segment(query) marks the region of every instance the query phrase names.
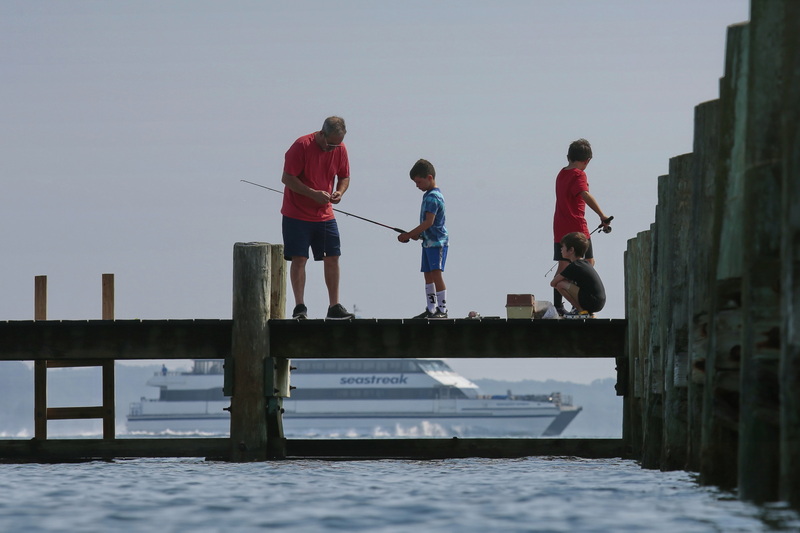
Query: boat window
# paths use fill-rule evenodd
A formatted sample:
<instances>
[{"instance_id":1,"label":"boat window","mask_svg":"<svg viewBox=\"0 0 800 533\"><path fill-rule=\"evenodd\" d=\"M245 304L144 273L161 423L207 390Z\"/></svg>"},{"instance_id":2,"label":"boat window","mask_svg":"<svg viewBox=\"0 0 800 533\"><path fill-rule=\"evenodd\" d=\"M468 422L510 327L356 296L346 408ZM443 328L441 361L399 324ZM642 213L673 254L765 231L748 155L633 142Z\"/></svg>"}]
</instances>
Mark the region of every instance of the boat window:
<instances>
[{"instance_id":1,"label":"boat window","mask_svg":"<svg viewBox=\"0 0 800 533\"><path fill-rule=\"evenodd\" d=\"M419 360L418 363L421 368L428 371L443 371L452 372L452 370L447 364L440 360Z\"/></svg>"},{"instance_id":2,"label":"boat window","mask_svg":"<svg viewBox=\"0 0 800 533\"><path fill-rule=\"evenodd\" d=\"M332 359L328 360L312 359L292 359L292 365L296 368L293 373L330 374L337 373L418 373L422 372L416 360L394 359L368 359Z\"/></svg>"}]
</instances>

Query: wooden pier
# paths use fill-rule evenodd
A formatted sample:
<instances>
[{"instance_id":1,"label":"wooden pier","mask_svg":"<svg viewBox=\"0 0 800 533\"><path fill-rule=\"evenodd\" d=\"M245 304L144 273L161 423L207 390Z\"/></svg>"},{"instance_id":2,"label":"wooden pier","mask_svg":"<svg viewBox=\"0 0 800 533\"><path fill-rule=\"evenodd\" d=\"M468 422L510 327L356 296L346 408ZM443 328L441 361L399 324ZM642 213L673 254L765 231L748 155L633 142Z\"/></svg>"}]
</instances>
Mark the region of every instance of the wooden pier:
<instances>
[{"instance_id":1,"label":"wooden pier","mask_svg":"<svg viewBox=\"0 0 800 533\"><path fill-rule=\"evenodd\" d=\"M57 461L125 457L195 456L234 461L299 458L357 459L372 458L514 457L544 455L635 458L646 468L698 471L701 482L735 490L740 498L756 502L783 501L800 510L800 179L795 175L800 167L800 3L796 0L751 0L751 22L729 27L725 67L718 99L696 106L693 152L670 159L669 174L658 178L658 204L653 225L629 241L625 256L626 320L580 320L570 321L511 319L300 321L283 319L285 272L280 246L244 242L234 246L233 316L231 320L144 321L114 320L56 322L43 320L0 323L0 360L34 361L46 372L47 366L139 359L226 358L226 391L231 397L231 437L218 439L124 439L105 434L101 440L47 440L46 421L51 416L108 416L108 406L49 412L39 376L36 381L37 435L33 440L0 440L0 461ZM618 374L616 393L624 397L623 439L514 439L290 440L282 432L282 399L290 394L289 360L314 357L415 357L429 352L445 357L592 357L615 358Z\"/></svg>"},{"instance_id":2,"label":"wooden pier","mask_svg":"<svg viewBox=\"0 0 800 533\"><path fill-rule=\"evenodd\" d=\"M625 370L625 320L450 319L441 320L359 319L344 321L283 319L286 281L282 246L263 243L237 243L234 247L233 315L231 320L117 320L53 321L41 319L46 316L46 295L37 290L36 309L41 320L0 322L0 360L31 361L45 370L35 377L36 433L32 440L0 440L0 461L67 461L129 457L160 457L187 456L234 461L301 458L351 459L378 458L517 457L536 455L571 455L591 458L628 456L622 439L384 439L296 440L284 438L282 427L282 400L290 395L290 360L308 358L414 358L429 352L447 358L518 358L535 357L612 358ZM79 365L107 365L117 360L188 359L225 359L225 395L231 397L231 438L152 439L120 438L105 431L102 439L47 439L47 420L70 418L103 418L107 425L110 405L48 409L46 394L46 368ZM618 395L626 390L627 370L619 372ZM104 399L113 394L113 377L103 381ZM104 307L113 316L113 306L104 298ZM37 278L36 286L46 286L46 279ZM110 409L113 428L113 400Z\"/></svg>"},{"instance_id":3,"label":"wooden pier","mask_svg":"<svg viewBox=\"0 0 800 533\"><path fill-rule=\"evenodd\" d=\"M625 259L630 383L634 386L625 405L624 439L644 467L699 472L701 482L737 490L740 498L756 502L783 500L800 510L800 177L800 3L795 0L751 0L751 21L728 28L725 68L718 99L696 106L693 152L670 159L669 174L659 178L655 223L629 242Z\"/></svg>"}]
</instances>

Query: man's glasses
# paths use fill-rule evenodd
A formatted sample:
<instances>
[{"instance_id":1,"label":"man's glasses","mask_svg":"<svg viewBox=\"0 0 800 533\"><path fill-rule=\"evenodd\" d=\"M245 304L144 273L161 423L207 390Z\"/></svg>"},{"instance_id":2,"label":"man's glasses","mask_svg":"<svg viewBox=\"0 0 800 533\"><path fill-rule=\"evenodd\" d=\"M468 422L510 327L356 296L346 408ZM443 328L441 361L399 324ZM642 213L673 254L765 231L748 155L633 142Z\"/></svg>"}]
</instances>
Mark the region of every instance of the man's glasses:
<instances>
[{"instance_id":1,"label":"man's glasses","mask_svg":"<svg viewBox=\"0 0 800 533\"><path fill-rule=\"evenodd\" d=\"M325 142L326 147L326 151L331 151L336 148L337 148L343 145L341 144L332 144L328 142L327 136L323 133L323 138Z\"/></svg>"}]
</instances>

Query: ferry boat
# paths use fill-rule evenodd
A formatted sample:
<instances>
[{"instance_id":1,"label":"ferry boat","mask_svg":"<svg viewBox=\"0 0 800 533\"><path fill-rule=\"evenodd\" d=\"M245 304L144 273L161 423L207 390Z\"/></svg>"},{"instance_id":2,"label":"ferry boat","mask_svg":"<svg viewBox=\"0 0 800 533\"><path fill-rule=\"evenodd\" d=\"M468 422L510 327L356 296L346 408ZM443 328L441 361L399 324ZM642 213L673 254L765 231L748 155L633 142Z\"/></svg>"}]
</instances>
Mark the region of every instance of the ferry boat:
<instances>
[{"instance_id":1,"label":"ferry boat","mask_svg":"<svg viewBox=\"0 0 800 533\"><path fill-rule=\"evenodd\" d=\"M288 438L335 437L534 437L559 435L581 409L559 394L519 396L510 395L492 396L481 395L477 385L456 372L441 359L360 359L308 359L292 360L291 382L294 387L289 398L284 398L283 431ZM147 385L158 388L160 397L131 403L126 429L132 433L189 433L228 434L230 426L228 408L231 400L223 395L223 359L196 359L190 372L169 372L164 368L147 381Z\"/></svg>"}]
</instances>

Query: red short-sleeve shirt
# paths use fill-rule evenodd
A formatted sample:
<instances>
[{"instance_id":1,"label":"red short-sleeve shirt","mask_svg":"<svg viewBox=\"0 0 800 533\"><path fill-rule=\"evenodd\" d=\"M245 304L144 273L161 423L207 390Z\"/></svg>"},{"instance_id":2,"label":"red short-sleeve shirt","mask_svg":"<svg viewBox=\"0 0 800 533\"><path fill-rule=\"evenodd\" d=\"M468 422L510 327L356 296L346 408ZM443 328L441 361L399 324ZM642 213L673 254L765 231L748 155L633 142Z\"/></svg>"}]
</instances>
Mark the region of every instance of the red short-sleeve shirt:
<instances>
[{"instance_id":1,"label":"red short-sleeve shirt","mask_svg":"<svg viewBox=\"0 0 800 533\"><path fill-rule=\"evenodd\" d=\"M589 191L588 178L584 171L574 168L570 169L564 168L559 173L556 180L556 205L553 223L554 237L554 242L560 242L564 235L574 232L583 232L588 238L589 234L587 223L585 219L585 201L581 195L583 191Z\"/></svg>"},{"instance_id":2,"label":"red short-sleeve shirt","mask_svg":"<svg viewBox=\"0 0 800 533\"><path fill-rule=\"evenodd\" d=\"M332 194L335 177L346 178L350 176L349 160L346 148L344 144L328 152L323 151L315 141L313 132L296 140L285 154L284 172L290 175L298 177L301 182L313 189L326 191ZM323 221L333 219L334 215L331 203L321 205L309 198L285 188L281 213L288 217L308 221Z\"/></svg>"}]
</instances>

